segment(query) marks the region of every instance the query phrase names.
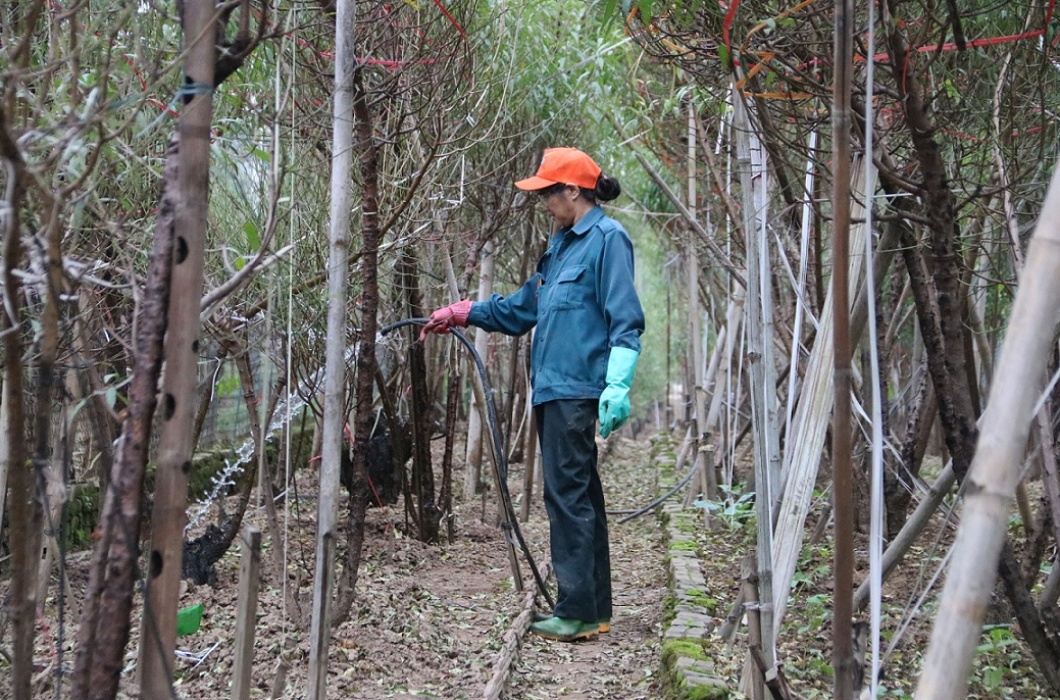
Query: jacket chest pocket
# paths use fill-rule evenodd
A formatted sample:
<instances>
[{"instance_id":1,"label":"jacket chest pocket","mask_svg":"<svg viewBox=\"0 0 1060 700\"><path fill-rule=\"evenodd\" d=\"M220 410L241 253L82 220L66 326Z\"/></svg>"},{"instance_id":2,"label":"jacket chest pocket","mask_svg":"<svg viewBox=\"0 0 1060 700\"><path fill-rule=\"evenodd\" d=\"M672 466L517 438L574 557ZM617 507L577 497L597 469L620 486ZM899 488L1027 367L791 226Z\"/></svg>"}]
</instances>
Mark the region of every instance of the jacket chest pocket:
<instances>
[{"instance_id":1,"label":"jacket chest pocket","mask_svg":"<svg viewBox=\"0 0 1060 700\"><path fill-rule=\"evenodd\" d=\"M578 265L566 268L560 271L555 278L555 287L553 294L554 308L558 310L576 308L582 305L588 300L590 290L587 282L586 265Z\"/></svg>"}]
</instances>

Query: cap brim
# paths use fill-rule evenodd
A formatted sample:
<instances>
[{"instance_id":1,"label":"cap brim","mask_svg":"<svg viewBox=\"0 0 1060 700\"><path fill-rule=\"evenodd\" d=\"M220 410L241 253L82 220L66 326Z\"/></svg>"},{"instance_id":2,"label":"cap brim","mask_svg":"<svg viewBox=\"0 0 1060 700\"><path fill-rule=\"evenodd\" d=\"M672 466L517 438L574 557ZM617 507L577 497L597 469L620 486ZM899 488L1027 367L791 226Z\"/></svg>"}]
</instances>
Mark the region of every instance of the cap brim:
<instances>
[{"instance_id":1,"label":"cap brim","mask_svg":"<svg viewBox=\"0 0 1060 700\"><path fill-rule=\"evenodd\" d=\"M525 191L534 191L544 189L556 184L558 183L536 176L535 176L515 182L514 186L519 189Z\"/></svg>"}]
</instances>

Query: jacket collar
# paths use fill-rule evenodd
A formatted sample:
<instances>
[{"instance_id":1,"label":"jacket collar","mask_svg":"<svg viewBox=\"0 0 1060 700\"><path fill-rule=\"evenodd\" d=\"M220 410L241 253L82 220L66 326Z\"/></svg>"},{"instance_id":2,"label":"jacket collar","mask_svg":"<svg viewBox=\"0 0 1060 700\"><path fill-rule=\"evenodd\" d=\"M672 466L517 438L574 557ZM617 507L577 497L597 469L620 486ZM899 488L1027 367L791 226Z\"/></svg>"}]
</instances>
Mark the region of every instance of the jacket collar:
<instances>
[{"instance_id":1,"label":"jacket collar","mask_svg":"<svg viewBox=\"0 0 1060 700\"><path fill-rule=\"evenodd\" d=\"M584 235L603 218L604 214L600 206L596 205L590 210L580 219L575 223L571 230L577 235Z\"/></svg>"},{"instance_id":2,"label":"jacket collar","mask_svg":"<svg viewBox=\"0 0 1060 700\"><path fill-rule=\"evenodd\" d=\"M578 221L571 227L558 230L551 239L549 248L546 252L546 255L551 253L554 247L562 242L567 233L572 233L577 236L583 235L592 229L604 216L602 208L597 205L590 210Z\"/></svg>"}]
</instances>

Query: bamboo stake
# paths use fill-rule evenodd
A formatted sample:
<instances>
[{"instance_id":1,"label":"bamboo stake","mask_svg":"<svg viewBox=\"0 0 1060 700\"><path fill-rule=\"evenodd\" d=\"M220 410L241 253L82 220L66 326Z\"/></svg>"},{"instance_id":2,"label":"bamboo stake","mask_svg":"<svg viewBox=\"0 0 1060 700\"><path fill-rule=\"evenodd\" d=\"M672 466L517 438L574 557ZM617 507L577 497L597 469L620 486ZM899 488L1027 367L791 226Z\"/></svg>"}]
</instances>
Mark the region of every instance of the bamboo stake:
<instances>
[{"instance_id":1,"label":"bamboo stake","mask_svg":"<svg viewBox=\"0 0 1060 700\"><path fill-rule=\"evenodd\" d=\"M813 209L811 194L814 188L815 165L812 155L816 150L818 133L816 129L811 132L807 149L811 156L807 161L804 178L804 187L805 199L802 205L802 214L800 234L800 252L799 269L795 292L796 307L792 339L787 405L785 420L785 435L790 436L795 401L799 362L802 343L802 321L807 309L806 280L809 263L809 243ZM782 466L782 474L787 471L789 464L786 459ZM789 457L793 450L785 449L785 456Z\"/></svg>"},{"instance_id":2,"label":"bamboo stake","mask_svg":"<svg viewBox=\"0 0 1060 700\"><path fill-rule=\"evenodd\" d=\"M752 421L754 428L754 467L756 499L758 600L762 603L757 619L763 627L759 631L764 661L771 670L775 663L775 634L773 620L773 567L772 563L773 535L772 519L773 493L779 486L779 448L777 444L775 378L768 308L771 291L769 276L761 274L768 255L765 236L764 207L764 171L758 169L754 158L757 139L753 145L749 116L739 95L734 94L737 159L744 202L744 227L747 234L747 294L746 321L751 392Z\"/></svg>"},{"instance_id":3,"label":"bamboo stake","mask_svg":"<svg viewBox=\"0 0 1060 700\"><path fill-rule=\"evenodd\" d=\"M687 209L684 204L658 172L642 155L634 151L634 155L642 167L684 218L687 224L698 234L721 265L737 283L740 287L746 287L747 283L740 271L714 241L703 227Z\"/></svg>"},{"instance_id":4,"label":"bamboo stake","mask_svg":"<svg viewBox=\"0 0 1060 700\"><path fill-rule=\"evenodd\" d=\"M704 445L707 428L705 423L706 403L705 397L704 336L702 326L703 314L700 303L699 272L701 265L694 241L690 230L686 253L689 323L691 338L689 350L692 364L693 391L692 404L694 413L690 427L693 435L694 469L702 469L702 461L699 457L698 447ZM687 207L691 221L697 217L696 184L697 179L695 109L693 103L687 104ZM698 482L692 479L685 501L686 508L690 504ZM701 497L710 498L711 494L704 490Z\"/></svg>"},{"instance_id":5,"label":"bamboo stake","mask_svg":"<svg viewBox=\"0 0 1060 700\"><path fill-rule=\"evenodd\" d=\"M832 634L833 642L834 693L836 700L849 700L852 696L852 583L854 560L852 496L851 353L848 276L850 249L850 145L853 0L835 0L834 79L832 119L833 129L833 255L834 267L831 287L833 296L834 396L832 461L833 465L833 503L835 523L835 542Z\"/></svg>"},{"instance_id":6,"label":"bamboo stake","mask_svg":"<svg viewBox=\"0 0 1060 700\"><path fill-rule=\"evenodd\" d=\"M741 593L748 622L748 642L751 649L761 652L763 639L761 634L763 627L760 617L761 609L758 592L759 579L756 573L756 556L747 554L741 561ZM745 660L741 676L740 689L743 693L754 700L764 700L765 696L763 673L774 667L774 663L763 658L761 671L750 653Z\"/></svg>"},{"instance_id":7,"label":"bamboo stake","mask_svg":"<svg viewBox=\"0 0 1060 700\"><path fill-rule=\"evenodd\" d=\"M1060 290L1055 272L1060 266L1060 168L1055 169L1029 249L985 413L978 445L967 479L970 483L935 626L916 693L918 700L964 697L987 602L997 576L996 564L1005 540L1008 513L1019 477L1018 469L1025 448L1042 371L1052 343Z\"/></svg>"},{"instance_id":8,"label":"bamboo stake","mask_svg":"<svg viewBox=\"0 0 1060 700\"><path fill-rule=\"evenodd\" d=\"M928 492L908 519L898 534L883 553L881 574L884 582L915 542L956 482L956 476L950 461L929 488ZM867 577L855 592L852 605L854 611L861 611L868 601L870 581Z\"/></svg>"},{"instance_id":9,"label":"bamboo stake","mask_svg":"<svg viewBox=\"0 0 1060 700\"><path fill-rule=\"evenodd\" d=\"M720 453L727 454L730 445L728 430L724 430L721 421L721 410L723 405L727 405L731 388L733 360L738 340L741 335L744 301L745 297L742 288L737 287L729 298L729 307L726 314L726 320L724 329L725 337L722 366L719 370L719 376L714 384L716 388L713 393L706 421L708 430L718 436L716 443ZM731 487L731 460L727 460L725 484Z\"/></svg>"},{"instance_id":10,"label":"bamboo stake","mask_svg":"<svg viewBox=\"0 0 1060 700\"><path fill-rule=\"evenodd\" d=\"M693 377L694 435L697 442L701 441L703 432L707 429L705 424L704 361L702 323L702 312L700 304L699 275L700 261L690 232L686 255L687 272L689 325L691 334L690 353L693 366ZM688 105L687 184L687 207L691 220L695 220L697 215L696 202L695 109L691 100Z\"/></svg>"},{"instance_id":11,"label":"bamboo stake","mask_svg":"<svg viewBox=\"0 0 1060 700\"><path fill-rule=\"evenodd\" d=\"M472 398L472 407L469 411L466 446L466 464L464 488L464 500L471 501L482 485L482 451L490 439L484 435L490 431L483 430L488 423L486 416L486 408L482 398L481 379L469 361L469 376L474 387ZM495 261L492 242L487 242L482 249L477 301L482 302L487 301L492 293ZM475 330L474 349L483 357L487 357L489 337L485 331Z\"/></svg>"},{"instance_id":12,"label":"bamboo stake","mask_svg":"<svg viewBox=\"0 0 1060 700\"><path fill-rule=\"evenodd\" d=\"M746 589L741 586L727 616L726 616L722 625L719 629L719 636L731 648L735 640L744 615Z\"/></svg>"},{"instance_id":13,"label":"bamboo stake","mask_svg":"<svg viewBox=\"0 0 1060 700\"><path fill-rule=\"evenodd\" d=\"M328 648L330 639L332 608L332 592L339 491L346 370L345 357L347 317L348 263L351 174L353 165L354 137L351 119L356 95L354 76L356 69L355 43L356 25L356 2L340 2L337 6L335 25L336 40L333 109L333 141L330 188L327 341L326 346L322 456L319 474L320 483L311 623L307 697L311 700L323 700L326 694Z\"/></svg>"}]
</instances>

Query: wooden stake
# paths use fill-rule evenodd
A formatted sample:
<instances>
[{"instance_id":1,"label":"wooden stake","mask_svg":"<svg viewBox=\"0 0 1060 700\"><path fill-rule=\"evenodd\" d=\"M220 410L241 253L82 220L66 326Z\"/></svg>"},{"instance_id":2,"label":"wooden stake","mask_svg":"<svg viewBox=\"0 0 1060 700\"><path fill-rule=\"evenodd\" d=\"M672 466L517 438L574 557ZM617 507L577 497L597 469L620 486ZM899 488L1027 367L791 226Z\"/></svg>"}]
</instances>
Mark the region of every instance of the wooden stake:
<instances>
[{"instance_id":1,"label":"wooden stake","mask_svg":"<svg viewBox=\"0 0 1060 700\"><path fill-rule=\"evenodd\" d=\"M240 568L236 634L235 638L234 671L232 700L249 700L254 652L254 643L260 574L261 546L261 532L249 524L245 529Z\"/></svg>"},{"instance_id":2,"label":"wooden stake","mask_svg":"<svg viewBox=\"0 0 1060 700\"><path fill-rule=\"evenodd\" d=\"M718 488L715 470L715 449L713 444L708 443L700 446L699 471L700 487L704 498L708 500L714 500L718 498ZM704 509L704 522L707 529L712 529L714 525L709 509ZM705 439L710 438L709 433Z\"/></svg>"},{"instance_id":3,"label":"wooden stake","mask_svg":"<svg viewBox=\"0 0 1060 700\"><path fill-rule=\"evenodd\" d=\"M173 262L165 344L165 368L160 403L161 432L158 449L151 540L140 645L141 692L143 697L160 698L172 696L173 669L188 482L192 459L201 307L208 208L210 141L216 57L214 39L218 13L213 0L189 0L183 3L182 21L186 45L184 105L179 119L178 198L174 221L175 252Z\"/></svg>"}]
</instances>

